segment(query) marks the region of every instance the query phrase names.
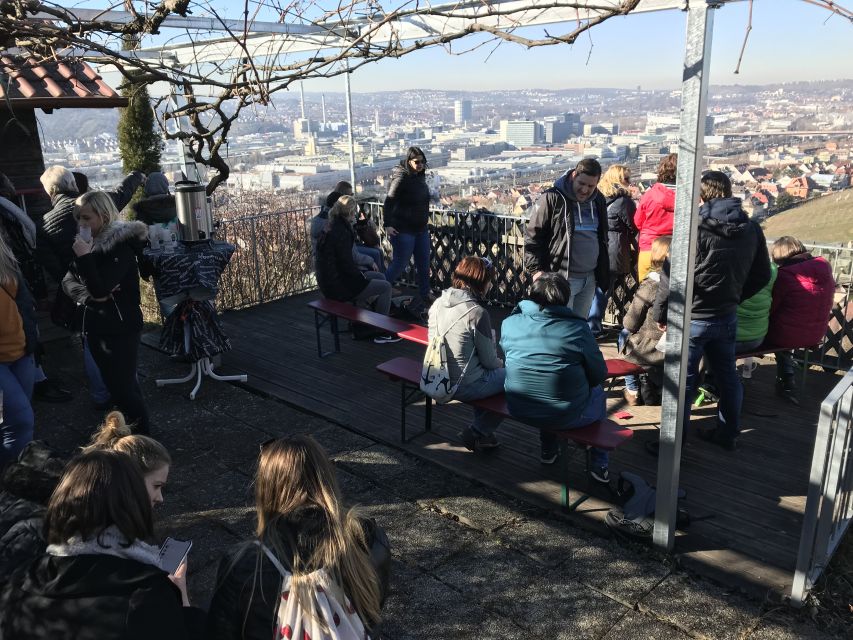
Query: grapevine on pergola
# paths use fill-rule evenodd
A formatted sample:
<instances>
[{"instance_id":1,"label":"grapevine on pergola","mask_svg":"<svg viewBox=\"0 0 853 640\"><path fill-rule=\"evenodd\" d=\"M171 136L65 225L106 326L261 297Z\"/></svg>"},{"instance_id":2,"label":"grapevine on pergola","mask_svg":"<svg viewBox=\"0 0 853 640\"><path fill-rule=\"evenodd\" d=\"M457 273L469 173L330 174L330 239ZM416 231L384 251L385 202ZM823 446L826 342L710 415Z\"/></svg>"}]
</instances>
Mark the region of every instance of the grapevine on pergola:
<instances>
[{"instance_id":1,"label":"grapevine on pergola","mask_svg":"<svg viewBox=\"0 0 853 640\"><path fill-rule=\"evenodd\" d=\"M78 17L75 9L40 0L0 0L0 43L5 50L16 52L33 67L52 60L74 58L115 69L127 84L170 83L186 100L181 106L163 97L153 104L164 138L184 140L196 161L216 170L207 189L212 192L230 173L223 152L231 126L245 106L268 104L272 95L302 80L334 77L386 58L398 58L425 48L441 46L458 55L483 46L510 43L528 48L574 43L578 37L612 17L630 14L641 0L534 0L513 2L481 0L435 3L418 0L389 1L375 0L243 0L237 20L219 14L208 0L162 0L158 2L118 1L101 14ZM163 31L170 16L211 18L222 28L215 33L197 28L166 41L160 58L123 47L130 40L145 50L146 41ZM311 34L278 34L269 37L252 31L254 20L275 14L280 23L311 28ZM542 25L535 37L520 29L548 12L561 11L571 17L557 33ZM830 0L801 0L823 8L853 23L853 13ZM168 54L170 44L189 42L195 54L177 64ZM233 53L216 61L204 54L213 37ZM122 22L111 16L109 10L129 11L130 19ZM414 39L407 34L404 25L423 26ZM186 117L191 128L171 125L178 117ZM470 46L465 37L480 34Z\"/></svg>"}]
</instances>

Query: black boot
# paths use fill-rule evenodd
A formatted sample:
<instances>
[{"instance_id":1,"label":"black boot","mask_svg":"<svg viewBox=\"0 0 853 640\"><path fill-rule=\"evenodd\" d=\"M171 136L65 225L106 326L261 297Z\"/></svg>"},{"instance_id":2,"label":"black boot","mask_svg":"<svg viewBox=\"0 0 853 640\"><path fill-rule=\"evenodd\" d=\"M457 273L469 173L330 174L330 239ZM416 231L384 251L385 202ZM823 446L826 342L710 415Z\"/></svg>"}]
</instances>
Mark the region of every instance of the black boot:
<instances>
[{"instance_id":1,"label":"black boot","mask_svg":"<svg viewBox=\"0 0 853 640\"><path fill-rule=\"evenodd\" d=\"M800 403L795 393L795 384L793 375L784 375L784 376L776 378L776 394L784 398L796 405L799 406Z\"/></svg>"},{"instance_id":2,"label":"black boot","mask_svg":"<svg viewBox=\"0 0 853 640\"><path fill-rule=\"evenodd\" d=\"M642 399L642 403L647 406L659 406L661 403L661 391L649 378L648 374L641 374L639 378L639 384L640 396Z\"/></svg>"}]
</instances>

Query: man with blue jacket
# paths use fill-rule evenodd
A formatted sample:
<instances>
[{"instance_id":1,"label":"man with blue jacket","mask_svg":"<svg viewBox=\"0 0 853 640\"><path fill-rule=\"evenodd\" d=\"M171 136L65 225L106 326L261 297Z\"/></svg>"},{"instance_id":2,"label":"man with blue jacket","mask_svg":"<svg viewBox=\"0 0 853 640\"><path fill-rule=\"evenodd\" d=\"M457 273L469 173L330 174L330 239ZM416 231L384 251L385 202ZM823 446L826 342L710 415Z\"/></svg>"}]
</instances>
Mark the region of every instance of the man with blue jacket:
<instances>
[{"instance_id":1,"label":"man with blue jacket","mask_svg":"<svg viewBox=\"0 0 853 640\"><path fill-rule=\"evenodd\" d=\"M504 352L506 369L505 392L509 412L515 418L540 429L542 464L553 464L558 456L558 442L553 432L583 427L603 419L606 413L606 398L601 386L606 376L606 364L584 316L579 316L567 306L572 292L568 281L561 274L544 273L532 283L529 299L521 301L502 325L501 346ZM597 482L608 483L608 454L604 450L592 449L591 477Z\"/></svg>"},{"instance_id":2,"label":"man with blue jacket","mask_svg":"<svg viewBox=\"0 0 853 640\"><path fill-rule=\"evenodd\" d=\"M568 304L577 315L587 318L595 295L596 286L606 293L609 286L608 225L606 201L597 188L602 172L600 164L591 157L580 161L575 168L556 180L555 185L541 195L526 226L524 248L524 263L526 271L536 280L543 273L560 273L568 280L572 293Z\"/></svg>"}]
</instances>

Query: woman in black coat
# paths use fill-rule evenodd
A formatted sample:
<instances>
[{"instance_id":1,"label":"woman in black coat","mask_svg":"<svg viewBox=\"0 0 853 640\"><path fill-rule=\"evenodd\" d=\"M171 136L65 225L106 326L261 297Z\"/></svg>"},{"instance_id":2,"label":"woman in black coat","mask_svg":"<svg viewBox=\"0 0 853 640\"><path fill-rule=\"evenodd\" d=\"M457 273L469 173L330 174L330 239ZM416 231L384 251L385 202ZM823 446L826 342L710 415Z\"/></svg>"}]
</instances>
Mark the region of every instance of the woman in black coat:
<instances>
[{"instance_id":1,"label":"woman in black coat","mask_svg":"<svg viewBox=\"0 0 853 640\"><path fill-rule=\"evenodd\" d=\"M608 226L608 246L610 281L607 294L598 289L592 306L589 313L589 326L595 336L602 332L601 322L606 309L609 295L613 295L615 282L624 280L626 275L633 271L635 238L637 232L633 222L636 204L632 198L629 190L631 174L627 166L619 164L610 166L599 181L598 189L605 198L607 208Z\"/></svg>"},{"instance_id":2,"label":"woman in black coat","mask_svg":"<svg viewBox=\"0 0 853 640\"><path fill-rule=\"evenodd\" d=\"M171 577L161 568L158 548L150 544L153 534L151 506L142 476L129 456L113 451L94 451L80 456L70 463L48 505L44 526L49 544L46 554L14 573L0 590L0 637L19 640L150 640L185 640L199 635L204 625L204 612L190 607L187 595L185 562Z\"/></svg>"},{"instance_id":3,"label":"woman in black coat","mask_svg":"<svg viewBox=\"0 0 853 640\"><path fill-rule=\"evenodd\" d=\"M429 270L430 264L431 242L428 226L430 193L425 178L427 163L424 153L419 147L409 147L406 158L392 171L392 178L384 204L384 226L393 249L392 261L385 273L386 280L393 284L401 275L414 255L419 295L425 300L431 300Z\"/></svg>"},{"instance_id":4,"label":"woman in black coat","mask_svg":"<svg viewBox=\"0 0 853 640\"><path fill-rule=\"evenodd\" d=\"M118 214L110 196L104 191L90 191L76 200L75 215L81 228L72 246L76 258L70 270L63 280L63 289L82 309L82 333L110 393L112 403L124 414L135 433L148 434L150 429L148 413L136 375L139 342L143 322L140 304L139 274L137 258L147 239L147 226L139 221L125 222L117 220Z\"/></svg>"}]
</instances>

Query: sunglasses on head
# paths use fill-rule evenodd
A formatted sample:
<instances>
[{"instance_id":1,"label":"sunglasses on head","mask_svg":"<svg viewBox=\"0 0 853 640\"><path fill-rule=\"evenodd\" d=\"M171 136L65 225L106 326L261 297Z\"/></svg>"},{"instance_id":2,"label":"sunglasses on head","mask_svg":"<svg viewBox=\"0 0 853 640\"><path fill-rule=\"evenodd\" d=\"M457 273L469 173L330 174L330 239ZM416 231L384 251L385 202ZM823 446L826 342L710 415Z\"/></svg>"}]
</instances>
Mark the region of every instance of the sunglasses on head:
<instances>
[{"instance_id":1,"label":"sunglasses on head","mask_svg":"<svg viewBox=\"0 0 853 640\"><path fill-rule=\"evenodd\" d=\"M487 270L492 270L493 266L492 260L486 257L481 257L480 259L482 260Z\"/></svg>"}]
</instances>

